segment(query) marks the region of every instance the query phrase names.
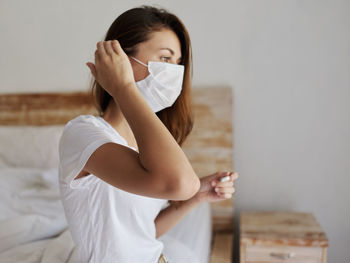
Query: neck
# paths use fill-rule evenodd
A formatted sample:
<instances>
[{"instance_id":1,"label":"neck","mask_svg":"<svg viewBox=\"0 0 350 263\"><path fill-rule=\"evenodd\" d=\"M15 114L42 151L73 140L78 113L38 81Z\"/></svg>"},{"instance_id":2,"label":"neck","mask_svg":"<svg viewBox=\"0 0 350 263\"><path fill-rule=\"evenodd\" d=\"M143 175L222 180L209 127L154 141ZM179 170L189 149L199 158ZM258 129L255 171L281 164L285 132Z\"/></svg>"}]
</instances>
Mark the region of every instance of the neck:
<instances>
[{"instance_id":1,"label":"neck","mask_svg":"<svg viewBox=\"0 0 350 263\"><path fill-rule=\"evenodd\" d=\"M133 147L137 148L137 143L135 138L134 137L133 132L122 112L120 108L116 102L111 100L106 110L102 116L101 117L105 119L123 138L127 141L128 145L133 145Z\"/></svg>"},{"instance_id":2,"label":"neck","mask_svg":"<svg viewBox=\"0 0 350 263\"><path fill-rule=\"evenodd\" d=\"M107 107L107 108L101 117L105 119L107 122L111 124L111 126L118 130L122 127L124 127L127 122L120 108L117 104L112 98Z\"/></svg>"}]
</instances>

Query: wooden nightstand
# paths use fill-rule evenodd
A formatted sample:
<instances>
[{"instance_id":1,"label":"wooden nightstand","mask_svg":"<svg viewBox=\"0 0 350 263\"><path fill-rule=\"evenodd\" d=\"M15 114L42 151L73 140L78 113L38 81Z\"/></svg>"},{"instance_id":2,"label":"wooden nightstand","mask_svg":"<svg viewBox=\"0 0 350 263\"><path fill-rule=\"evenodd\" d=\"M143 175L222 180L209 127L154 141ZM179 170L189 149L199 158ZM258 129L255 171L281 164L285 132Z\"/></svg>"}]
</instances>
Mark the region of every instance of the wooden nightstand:
<instances>
[{"instance_id":1,"label":"wooden nightstand","mask_svg":"<svg viewBox=\"0 0 350 263\"><path fill-rule=\"evenodd\" d=\"M270 211L268 212L240 212L240 263L275 263L279 262L298 263L326 263L328 243L328 240L320 225L311 213L295 212L288 212Z\"/></svg>"}]
</instances>

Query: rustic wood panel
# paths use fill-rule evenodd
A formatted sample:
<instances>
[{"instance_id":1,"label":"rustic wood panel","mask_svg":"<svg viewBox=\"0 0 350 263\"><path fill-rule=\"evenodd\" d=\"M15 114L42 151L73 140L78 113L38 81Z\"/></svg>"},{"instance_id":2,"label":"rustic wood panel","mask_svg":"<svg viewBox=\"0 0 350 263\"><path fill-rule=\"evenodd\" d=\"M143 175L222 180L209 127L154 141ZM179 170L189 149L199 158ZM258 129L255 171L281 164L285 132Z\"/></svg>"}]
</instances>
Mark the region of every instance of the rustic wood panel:
<instances>
[{"instance_id":1,"label":"rustic wood panel","mask_svg":"<svg viewBox=\"0 0 350 263\"><path fill-rule=\"evenodd\" d=\"M276 263L280 262L295 263L322 263L322 247L312 247L290 246L260 246L256 245L250 246L249 244L246 248L246 253L245 258L246 262L267 262Z\"/></svg>"},{"instance_id":2,"label":"rustic wood panel","mask_svg":"<svg viewBox=\"0 0 350 263\"><path fill-rule=\"evenodd\" d=\"M61 125L66 123L75 117L82 114L95 114L96 112L92 104L90 97L86 92L74 92L72 93L47 93L25 94L0 94L0 125L33 125L37 126L50 125Z\"/></svg>"},{"instance_id":3,"label":"rustic wood panel","mask_svg":"<svg viewBox=\"0 0 350 263\"><path fill-rule=\"evenodd\" d=\"M199 177L205 176L220 171L233 171L233 129L232 122L233 116L232 103L233 99L232 92L232 88L228 87L203 87L192 89L194 117L195 118L193 130L183 145L183 149ZM233 221L234 195L233 198L218 202L211 203L211 207L213 216L213 225L214 231L233 232Z\"/></svg>"},{"instance_id":4,"label":"rustic wood panel","mask_svg":"<svg viewBox=\"0 0 350 263\"><path fill-rule=\"evenodd\" d=\"M327 257L328 240L320 225L311 213L287 211L262 211L258 212L254 211L247 212L241 210L240 217L240 263L257 262L270 262L311 263L326 263Z\"/></svg>"},{"instance_id":5,"label":"rustic wood panel","mask_svg":"<svg viewBox=\"0 0 350 263\"><path fill-rule=\"evenodd\" d=\"M213 263L230 263L232 262L233 252L233 235L228 233L221 233L215 232L213 235L212 244L212 248L210 258L210 262Z\"/></svg>"},{"instance_id":6,"label":"rustic wood panel","mask_svg":"<svg viewBox=\"0 0 350 263\"><path fill-rule=\"evenodd\" d=\"M240 234L241 242L248 245L284 245L293 246L316 247L328 247L328 238L315 218L311 213L297 212L267 211L265 212L240 212Z\"/></svg>"}]
</instances>

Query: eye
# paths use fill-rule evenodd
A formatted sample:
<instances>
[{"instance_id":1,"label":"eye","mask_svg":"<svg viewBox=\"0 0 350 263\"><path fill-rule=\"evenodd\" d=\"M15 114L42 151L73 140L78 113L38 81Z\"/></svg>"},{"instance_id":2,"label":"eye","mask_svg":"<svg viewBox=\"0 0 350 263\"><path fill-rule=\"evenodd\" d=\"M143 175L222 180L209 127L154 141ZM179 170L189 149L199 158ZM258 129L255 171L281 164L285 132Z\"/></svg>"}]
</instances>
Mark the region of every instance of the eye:
<instances>
[{"instance_id":1,"label":"eye","mask_svg":"<svg viewBox=\"0 0 350 263\"><path fill-rule=\"evenodd\" d=\"M163 56L163 57L160 58L162 59L164 58L168 60L171 58L169 57L167 57ZM164 61L162 62L168 62L166 61L162 60Z\"/></svg>"}]
</instances>

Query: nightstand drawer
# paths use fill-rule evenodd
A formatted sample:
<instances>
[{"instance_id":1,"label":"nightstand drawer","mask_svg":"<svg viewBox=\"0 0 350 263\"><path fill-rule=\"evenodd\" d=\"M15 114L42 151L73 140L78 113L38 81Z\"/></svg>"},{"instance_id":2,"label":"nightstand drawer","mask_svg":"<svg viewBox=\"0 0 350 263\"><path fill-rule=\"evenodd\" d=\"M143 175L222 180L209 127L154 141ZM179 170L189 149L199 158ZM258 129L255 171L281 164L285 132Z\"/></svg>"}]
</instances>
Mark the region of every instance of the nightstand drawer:
<instances>
[{"instance_id":1,"label":"nightstand drawer","mask_svg":"<svg viewBox=\"0 0 350 263\"><path fill-rule=\"evenodd\" d=\"M322 263L322 247L308 247L286 246L269 246L247 245L245 251L246 252L245 257L246 262L252 263L257 262L261 263L265 262L272 263L279 263L283 262L290 263Z\"/></svg>"},{"instance_id":2,"label":"nightstand drawer","mask_svg":"<svg viewBox=\"0 0 350 263\"><path fill-rule=\"evenodd\" d=\"M328 238L315 218L311 213L286 211L266 211L256 212L252 211L248 212L240 211L240 263L326 263L327 258Z\"/></svg>"}]
</instances>

